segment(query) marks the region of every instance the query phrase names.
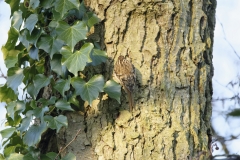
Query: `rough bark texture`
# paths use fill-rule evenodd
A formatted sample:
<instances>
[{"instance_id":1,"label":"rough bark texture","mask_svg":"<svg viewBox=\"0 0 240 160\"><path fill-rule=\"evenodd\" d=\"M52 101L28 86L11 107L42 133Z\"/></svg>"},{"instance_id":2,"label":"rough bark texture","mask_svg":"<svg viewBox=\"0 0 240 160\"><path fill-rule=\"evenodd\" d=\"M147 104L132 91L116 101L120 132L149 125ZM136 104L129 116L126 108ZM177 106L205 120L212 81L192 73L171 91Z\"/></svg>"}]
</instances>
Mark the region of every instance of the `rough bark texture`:
<instances>
[{"instance_id":1,"label":"rough bark texture","mask_svg":"<svg viewBox=\"0 0 240 160\"><path fill-rule=\"evenodd\" d=\"M100 25L95 28L95 32L100 33L98 39L103 48L107 51L109 58L108 64L104 67L107 78L111 78L114 62L119 55L127 55L137 69L137 85L135 97L136 110L131 113L124 93L121 98L121 105L114 100L108 99L104 101L102 97L94 101L93 107L87 108L85 114L72 113L68 113L69 127L62 130L58 135L58 148L63 147L73 139L78 129L83 129L77 138L67 149L62 152L63 155L69 152L73 152L79 160L95 159L104 160L110 159L119 160L145 160L150 159L154 160L189 159L208 159L210 154L209 147L211 129L210 127L212 85L213 68L212 63L213 32L215 24L215 16L216 0L161 0L157 1L145 0L141 1L135 0L122 1L114 0L98 0L96 1L86 0L85 3L89 8L95 12L102 21Z\"/></svg>"}]
</instances>

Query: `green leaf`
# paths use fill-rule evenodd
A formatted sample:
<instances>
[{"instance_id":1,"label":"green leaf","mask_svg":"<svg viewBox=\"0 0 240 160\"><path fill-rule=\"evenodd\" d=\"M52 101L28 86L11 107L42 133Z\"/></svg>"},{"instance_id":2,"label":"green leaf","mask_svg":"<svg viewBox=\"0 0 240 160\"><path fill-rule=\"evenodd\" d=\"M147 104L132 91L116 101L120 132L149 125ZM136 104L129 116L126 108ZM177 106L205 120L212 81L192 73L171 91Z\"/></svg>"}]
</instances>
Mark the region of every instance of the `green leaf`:
<instances>
[{"instance_id":1,"label":"green leaf","mask_svg":"<svg viewBox=\"0 0 240 160\"><path fill-rule=\"evenodd\" d=\"M16 148L20 146L18 145L14 146L12 146L4 148L4 153L5 157L9 157L12 153L15 153Z\"/></svg>"},{"instance_id":2,"label":"green leaf","mask_svg":"<svg viewBox=\"0 0 240 160\"><path fill-rule=\"evenodd\" d=\"M52 7L53 6L52 2L54 1L52 0L41 0L40 3L40 5L47 9Z\"/></svg>"},{"instance_id":3,"label":"green leaf","mask_svg":"<svg viewBox=\"0 0 240 160\"><path fill-rule=\"evenodd\" d=\"M20 115L16 114L14 114L14 120L11 120L13 119L7 116L9 115L6 115L6 116L7 122L6 120L5 126L14 126L12 127L18 126L22 119L22 117Z\"/></svg>"},{"instance_id":4,"label":"green leaf","mask_svg":"<svg viewBox=\"0 0 240 160\"><path fill-rule=\"evenodd\" d=\"M6 107L7 113L8 116L12 118L13 121L14 119L14 109L16 105L16 102L14 101L9 103L8 103Z\"/></svg>"},{"instance_id":5,"label":"green leaf","mask_svg":"<svg viewBox=\"0 0 240 160\"><path fill-rule=\"evenodd\" d=\"M29 47L29 41L27 40L27 36L29 33L29 31L25 29L20 31L19 40L26 48L27 50Z\"/></svg>"},{"instance_id":6,"label":"green leaf","mask_svg":"<svg viewBox=\"0 0 240 160\"><path fill-rule=\"evenodd\" d=\"M27 90L28 92L31 96L32 97L36 98L37 94L39 93L40 89L46 86L50 83L52 76L46 77L46 76L42 74L38 74L34 77L33 81L33 85L32 83L29 83L28 87L27 85Z\"/></svg>"},{"instance_id":7,"label":"green leaf","mask_svg":"<svg viewBox=\"0 0 240 160\"><path fill-rule=\"evenodd\" d=\"M29 146L33 146L38 143L41 139L41 135L47 128L47 126L45 122L44 121L39 125L32 125L26 133L23 138L23 142L27 145Z\"/></svg>"},{"instance_id":8,"label":"green leaf","mask_svg":"<svg viewBox=\"0 0 240 160\"><path fill-rule=\"evenodd\" d=\"M94 25L100 22L100 20L94 13L90 12L86 13L88 14L85 14L84 20L87 21L87 24L90 29L93 25Z\"/></svg>"},{"instance_id":9,"label":"green leaf","mask_svg":"<svg viewBox=\"0 0 240 160\"><path fill-rule=\"evenodd\" d=\"M14 153L10 154L10 156L6 159L9 160L23 160L24 155L17 153Z\"/></svg>"},{"instance_id":10,"label":"green leaf","mask_svg":"<svg viewBox=\"0 0 240 160\"><path fill-rule=\"evenodd\" d=\"M57 155L57 153L53 152L49 152L45 155L49 158L50 158L50 160L56 159L55 158Z\"/></svg>"},{"instance_id":11,"label":"green leaf","mask_svg":"<svg viewBox=\"0 0 240 160\"><path fill-rule=\"evenodd\" d=\"M23 160L35 160L35 157L34 159L31 153L32 152L28 152L28 153L24 155ZM38 159L38 158L37 157L37 159Z\"/></svg>"},{"instance_id":12,"label":"green leaf","mask_svg":"<svg viewBox=\"0 0 240 160\"><path fill-rule=\"evenodd\" d=\"M55 104L56 98L57 97L53 96L49 99L40 98L37 102L43 103L42 104L42 106L46 106L50 105Z\"/></svg>"},{"instance_id":13,"label":"green leaf","mask_svg":"<svg viewBox=\"0 0 240 160\"><path fill-rule=\"evenodd\" d=\"M18 39L19 34L17 30L13 27L12 26L8 32L8 39L5 45L5 47L7 50L11 50L15 48L16 43Z\"/></svg>"},{"instance_id":14,"label":"green leaf","mask_svg":"<svg viewBox=\"0 0 240 160\"><path fill-rule=\"evenodd\" d=\"M63 42L60 40L50 36L44 36L46 37L41 37L40 41L38 43L39 48L44 50L46 52L50 54L51 60L53 56L53 55L58 52L59 52L62 46L63 46Z\"/></svg>"},{"instance_id":15,"label":"green leaf","mask_svg":"<svg viewBox=\"0 0 240 160\"><path fill-rule=\"evenodd\" d=\"M65 77L65 72L66 74L67 70L66 66L62 65L61 63L62 55L58 54L54 54L54 55L51 61L50 60L51 69L59 75L63 77Z\"/></svg>"},{"instance_id":16,"label":"green leaf","mask_svg":"<svg viewBox=\"0 0 240 160\"><path fill-rule=\"evenodd\" d=\"M34 84L30 83L29 83L27 87L27 91L32 98L36 98L37 94L38 94L39 90L36 90L34 86Z\"/></svg>"},{"instance_id":17,"label":"green leaf","mask_svg":"<svg viewBox=\"0 0 240 160\"><path fill-rule=\"evenodd\" d=\"M90 54L93 47L93 44L91 43L87 43L83 45L79 51L77 51L66 59L63 63L63 65L67 65L66 66L70 72L74 74L76 76L78 75L78 71L81 71L85 69L86 63L91 62ZM62 53L65 58L64 54L66 54L70 55L71 50L68 50L68 52L65 50L61 50L61 55Z\"/></svg>"},{"instance_id":18,"label":"green leaf","mask_svg":"<svg viewBox=\"0 0 240 160\"><path fill-rule=\"evenodd\" d=\"M2 137L3 138L7 138L11 137L13 133L14 133L16 129L13 127L11 128L9 128L1 130L0 133Z\"/></svg>"},{"instance_id":19,"label":"green leaf","mask_svg":"<svg viewBox=\"0 0 240 160\"><path fill-rule=\"evenodd\" d=\"M21 26L23 21L22 16L22 11L15 11L12 18L11 24L13 27L19 31L19 30Z\"/></svg>"},{"instance_id":20,"label":"green leaf","mask_svg":"<svg viewBox=\"0 0 240 160\"><path fill-rule=\"evenodd\" d=\"M17 99L17 96L16 95L12 89L7 87L7 84L4 84L6 85L0 87L0 102L5 102L7 103L13 101Z\"/></svg>"},{"instance_id":21,"label":"green leaf","mask_svg":"<svg viewBox=\"0 0 240 160\"><path fill-rule=\"evenodd\" d=\"M235 109L229 113L227 114L230 116L236 117L240 117L240 109Z\"/></svg>"},{"instance_id":22,"label":"green leaf","mask_svg":"<svg viewBox=\"0 0 240 160\"><path fill-rule=\"evenodd\" d=\"M58 102L57 100L56 106L58 109L63 110L74 111L71 107L69 102L68 102L65 100L59 100Z\"/></svg>"},{"instance_id":23,"label":"green leaf","mask_svg":"<svg viewBox=\"0 0 240 160\"><path fill-rule=\"evenodd\" d=\"M57 131L58 133L62 126L68 127L66 126L68 126L67 117L62 115L58 115L60 116L54 117L55 123L57 127Z\"/></svg>"},{"instance_id":24,"label":"green leaf","mask_svg":"<svg viewBox=\"0 0 240 160\"><path fill-rule=\"evenodd\" d=\"M108 94L109 96L110 97L116 99L120 104L121 89L121 85L116 82L112 80L108 80L104 86L104 92Z\"/></svg>"},{"instance_id":25,"label":"green leaf","mask_svg":"<svg viewBox=\"0 0 240 160\"><path fill-rule=\"evenodd\" d=\"M62 160L76 160L76 156L72 153L68 153L65 157L62 158Z\"/></svg>"},{"instance_id":26,"label":"green leaf","mask_svg":"<svg viewBox=\"0 0 240 160\"><path fill-rule=\"evenodd\" d=\"M41 118L39 119L43 120L44 113L50 110L48 109L50 108L46 107L38 108L40 107L36 108L33 110L33 115L37 118Z\"/></svg>"},{"instance_id":27,"label":"green leaf","mask_svg":"<svg viewBox=\"0 0 240 160\"><path fill-rule=\"evenodd\" d=\"M12 88L12 90L16 93L19 91L17 90L19 85L22 83L24 77L23 73L23 69L22 68L14 67L12 69L11 67L8 71L7 83L8 87Z\"/></svg>"},{"instance_id":28,"label":"green leaf","mask_svg":"<svg viewBox=\"0 0 240 160\"><path fill-rule=\"evenodd\" d=\"M53 87L59 92L60 92L63 97L65 97L65 93L64 95L65 91L68 91L70 88L70 78L67 80L60 79L55 83L57 84Z\"/></svg>"},{"instance_id":29,"label":"green leaf","mask_svg":"<svg viewBox=\"0 0 240 160\"><path fill-rule=\"evenodd\" d=\"M64 62L71 56L72 56L73 53L72 52L69 46L63 46L60 51L60 52L62 56L62 62Z\"/></svg>"},{"instance_id":30,"label":"green leaf","mask_svg":"<svg viewBox=\"0 0 240 160\"><path fill-rule=\"evenodd\" d=\"M77 96L78 95L80 95L83 100L88 101L89 104L92 105L92 101L98 97L99 93L99 92L103 92L104 79L102 75L95 75L87 82L78 77L73 77L71 83L74 88L75 88Z\"/></svg>"},{"instance_id":31,"label":"green leaf","mask_svg":"<svg viewBox=\"0 0 240 160\"><path fill-rule=\"evenodd\" d=\"M107 58L107 56L106 52L98 49L93 49L91 53L91 57L92 61L90 64L94 66L101 64L103 61L103 63L106 62Z\"/></svg>"},{"instance_id":32,"label":"green leaf","mask_svg":"<svg viewBox=\"0 0 240 160\"><path fill-rule=\"evenodd\" d=\"M62 20L61 15L60 13L54 10L52 10L53 16L53 21L57 22L58 25L58 21ZM51 22L49 25L50 27L57 28L55 27L57 26L53 27L53 23L55 22Z\"/></svg>"},{"instance_id":33,"label":"green leaf","mask_svg":"<svg viewBox=\"0 0 240 160\"><path fill-rule=\"evenodd\" d=\"M71 9L76 8L76 10L79 6L79 1L77 0L57 0L55 4L55 10L60 13L61 13L61 17L63 17L66 12Z\"/></svg>"},{"instance_id":34,"label":"green leaf","mask_svg":"<svg viewBox=\"0 0 240 160\"><path fill-rule=\"evenodd\" d=\"M33 82L35 91L36 89L35 95L36 97L41 88L45 87L45 86L49 85L50 81L52 77L53 76L47 77L46 76L42 74L38 74L34 77Z\"/></svg>"},{"instance_id":35,"label":"green leaf","mask_svg":"<svg viewBox=\"0 0 240 160\"><path fill-rule=\"evenodd\" d=\"M9 68L14 67L18 60L18 56L19 52L18 50L12 50L8 51L3 45L2 50L3 55L4 59L4 62L7 68Z\"/></svg>"},{"instance_id":36,"label":"green leaf","mask_svg":"<svg viewBox=\"0 0 240 160\"><path fill-rule=\"evenodd\" d=\"M34 28L34 27L38 20L38 18L37 14L31 14L26 20L24 27L25 28L26 28L30 31L30 35L31 33Z\"/></svg>"},{"instance_id":37,"label":"green leaf","mask_svg":"<svg viewBox=\"0 0 240 160\"><path fill-rule=\"evenodd\" d=\"M68 101L72 104L78 107L79 107L79 102L76 96L76 94L75 94L71 95L71 96Z\"/></svg>"},{"instance_id":38,"label":"green leaf","mask_svg":"<svg viewBox=\"0 0 240 160\"><path fill-rule=\"evenodd\" d=\"M14 67L18 60L18 55L20 51L16 50L12 50L8 51L4 46L1 48L3 55L5 64L7 68L9 68Z\"/></svg>"},{"instance_id":39,"label":"green leaf","mask_svg":"<svg viewBox=\"0 0 240 160\"><path fill-rule=\"evenodd\" d=\"M52 118L54 117L48 115L44 116L44 121L47 122L48 122L49 128L53 129L57 129L57 133L61 128L63 126L67 127L68 126L67 117L62 115L60 115L56 117Z\"/></svg>"},{"instance_id":40,"label":"green leaf","mask_svg":"<svg viewBox=\"0 0 240 160\"><path fill-rule=\"evenodd\" d=\"M38 47L37 49L34 45L32 46L31 47L29 52L29 56L34 60L39 60L38 51L39 53Z\"/></svg>"},{"instance_id":41,"label":"green leaf","mask_svg":"<svg viewBox=\"0 0 240 160\"><path fill-rule=\"evenodd\" d=\"M42 29L40 29L34 28L32 32L32 34L30 34L30 33L27 29L26 32L27 30L26 35L26 40L30 43L36 46L38 45L36 45L39 38L42 32Z\"/></svg>"},{"instance_id":42,"label":"green leaf","mask_svg":"<svg viewBox=\"0 0 240 160\"><path fill-rule=\"evenodd\" d=\"M11 15L12 17L13 13L19 9L19 4L20 0L5 0L5 2L9 4L11 8Z\"/></svg>"},{"instance_id":43,"label":"green leaf","mask_svg":"<svg viewBox=\"0 0 240 160\"><path fill-rule=\"evenodd\" d=\"M87 27L85 23L80 21L81 22L78 22L72 26L69 26L66 22L62 21L60 21L56 29L57 35L58 33L58 38L64 41L71 49L72 52L77 42L79 42L79 41L87 38L86 35L88 31Z\"/></svg>"},{"instance_id":44,"label":"green leaf","mask_svg":"<svg viewBox=\"0 0 240 160\"><path fill-rule=\"evenodd\" d=\"M32 121L33 115L32 117L33 113L33 110L28 110L25 115L26 117L22 119L22 121L20 127L16 128L20 131L21 134L29 128L30 124ZM31 101L32 103L34 102L32 101Z\"/></svg>"},{"instance_id":45,"label":"green leaf","mask_svg":"<svg viewBox=\"0 0 240 160\"><path fill-rule=\"evenodd\" d=\"M86 12L86 8L84 4L84 1L82 1L80 5L78 10L76 10L76 14L74 15L76 15L78 19L82 19L83 17Z\"/></svg>"},{"instance_id":46,"label":"green leaf","mask_svg":"<svg viewBox=\"0 0 240 160\"><path fill-rule=\"evenodd\" d=\"M38 7L40 2L38 1L40 0L30 0L29 5L30 8L35 9Z\"/></svg>"}]
</instances>

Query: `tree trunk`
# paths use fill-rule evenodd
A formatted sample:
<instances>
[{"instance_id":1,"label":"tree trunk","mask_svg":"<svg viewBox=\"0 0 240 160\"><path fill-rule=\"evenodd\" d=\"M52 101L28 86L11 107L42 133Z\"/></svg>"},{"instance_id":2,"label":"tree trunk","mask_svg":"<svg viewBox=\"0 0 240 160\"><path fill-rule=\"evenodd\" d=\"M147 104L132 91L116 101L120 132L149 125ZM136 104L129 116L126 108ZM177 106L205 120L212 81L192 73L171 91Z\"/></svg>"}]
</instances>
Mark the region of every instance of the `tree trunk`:
<instances>
[{"instance_id":1,"label":"tree trunk","mask_svg":"<svg viewBox=\"0 0 240 160\"><path fill-rule=\"evenodd\" d=\"M215 24L215 16L216 0L198 0L141 1L134 0L128 1L117 1L103 0L93 1L85 0L85 4L98 15L102 22L95 28L95 32L99 34L97 38L102 46L107 52L109 57L108 63L103 67L108 78L112 77L114 62L119 55L126 55L136 68L137 72L137 86L134 94L135 100L135 111L129 112L128 101L123 90L120 104L115 100L108 99L103 101L103 96L94 101L93 107L89 107L85 104L86 111L84 114L76 113L68 113L69 128L62 129L58 135L58 145L59 149L67 145L74 137L78 129L82 129L79 135L65 150L60 153L64 155L69 152L73 152L79 160L95 159L104 160L110 159L119 160L153 160L208 159L211 153L208 146L211 142L211 131L210 124L213 68L212 63L213 33Z\"/></svg>"}]
</instances>

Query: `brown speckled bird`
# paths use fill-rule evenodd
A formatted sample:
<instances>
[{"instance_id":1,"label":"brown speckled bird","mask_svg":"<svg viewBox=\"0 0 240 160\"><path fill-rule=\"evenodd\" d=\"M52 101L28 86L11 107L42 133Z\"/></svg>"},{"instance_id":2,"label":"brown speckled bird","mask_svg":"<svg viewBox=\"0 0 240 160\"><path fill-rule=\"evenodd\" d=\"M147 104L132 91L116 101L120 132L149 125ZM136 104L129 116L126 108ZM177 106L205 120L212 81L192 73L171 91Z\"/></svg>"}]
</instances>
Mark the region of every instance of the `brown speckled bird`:
<instances>
[{"instance_id":1,"label":"brown speckled bird","mask_svg":"<svg viewBox=\"0 0 240 160\"><path fill-rule=\"evenodd\" d=\"M127 60L124 56L120 55L117 60L114 67L114 72L116 76L120 82L124 89L127 94L129 102L130 112L134 107L134 97L133 93L134 93L136 79L136 75L135 68L132 63Z\"/></svg>"}]
</instances>

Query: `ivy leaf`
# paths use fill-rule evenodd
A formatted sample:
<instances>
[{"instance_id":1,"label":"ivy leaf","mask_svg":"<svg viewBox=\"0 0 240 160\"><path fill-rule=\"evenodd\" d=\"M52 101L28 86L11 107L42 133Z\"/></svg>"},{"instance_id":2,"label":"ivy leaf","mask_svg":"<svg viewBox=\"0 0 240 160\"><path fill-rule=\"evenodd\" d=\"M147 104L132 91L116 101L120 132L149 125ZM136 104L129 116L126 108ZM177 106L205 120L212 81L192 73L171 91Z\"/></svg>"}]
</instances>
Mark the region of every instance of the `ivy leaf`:
<instances>
[{"instance_id":1,"label":"ivy leaf","mask_svg":"<svg viewBox=\"0 0 240 160\"><path fill-rule=\"evenodd\" d=\"M8 39L5 45L5 47L7 50L11 50L15 48L16 43L18 39L19 34L17 30L13 27L12 26L8 32Z\"/></svg>"},{"instance_id":2,"label":"ivy leaf","mask_svg":"<svg viewBox=\"0 0 240 160\"><path fill-rule=\"evenodd\" d=\"M78 95L80 95L83 100L88 101L89 104L92 105L92 101L98 97L99 93L99 92L103 92L104 79L102 75L95 75L87 82L78 77L73 77L71 83L74 88L75 88L77 96Z\"/></svg>"},{"instance_id":3,"label":"ivy leaf","mask_svg":"<svg viewBox=\"0 0 240 160\"><path fill-rule=\"evenodd\" d=\"M80 71L84 70L85 67L87 62L91 62L90 55L91 51L93 47L93 44L91 43L87 43L83 45L79 51L77 51L66 59L63 63L63 65L67 65L66 66L70 72L74 74L76 76L78 75L78 71ZM61 52L62 55L66 54L65 51L63 52ZM66 51L69 56L70 51L68 49L68 52Z\"/></svg>"},{"instance_id":4,"label":"ivy leaf","mask_svg":"<svg viewBox=\"0 0 240 160\"><path fill-rule=\"evenodd\" d=\"M8 138L12 136L12 135L15 131L16 129L13 127L5 129L4 129L0 131L0 133L2 137L2 140L4 138Z\"/></svg>"},{"instance_id":5,"label":"ivy leaf","mask_svg":"<svg viewBox=\"0 0 240 160\"><path fill-rule=\"evenodd\" d=\"M13 27L19 31L19 29L22 24L23 19L22 18L22 11L15 11L12 18L11 24Z\"/></svg>"},{"instance_id":6,"label":"ivy leaf","mask_svg":"<svg viewBox=\"0 0 240 160\"><path fill-rule=\"evenodd\" d=\"M11 15L12 17L13 13L19 9L19 4L20 0L5 0L5 2L9 4L11 8Z\"/></svg>"},{"instance_id":7,"label":"ivy leaf","mask_svg":"<svg viewBox=\"0 0 240 160\"><path fill-rule=\"evenodd\" d=\"M27 40L27 36L29 33L29 31L25 29L24 28L21 32L20 30L19 40L26 48L27 50L29 47L29 41Z\"/></svg>"},{"instance_id":8,"label":"ivy leaf","mask_svg":"<svg viewBox=\"0 0 240 160\"><path fill-rule=\"evenodd\" d=\"M23 118L21 123L20 127L16 128L20 131L21 134L29 128L30 124L32 121L33 115L32 117L33 113L33 110L28 110L25 115L26 117ZM31 101L31 103L35 102L36 101Z\"/></svg>"},{"instance_id":9,"label":"ivy leaf","mask_svg":"<svg viewBox=\"0 0 240 160\"><path fill-rule=\"evenodd\" d=\"M60 79L55 83L57 84L53 87L59 92L60 92L63 97L65 97L65 96L64 92L69 90L70 88L70 78L67 80Z\"/></svg>"},{"instance_id":10,"label":"ivy leaf","mask_svg":"<svg viewBox=\"0 0 240 160\"><path fill-rule=\"evenodd\" d=\"M49 158L49 160L55 159L55 158L57 155L57 153L53 152L49 152L45 155Z\"/></svg>"},{"instance_id":11,"label":"ivy leaf","mask_svg":"<svg viewBox=\"0 0 240 160\"><path fill-rule=\"evenodd\" d=\"M18 114L23 112L25 109L25 103L21 101L15 101L8 103L6 107L7 111L7 115L12 118L13 121L14 119L15 116L13 115L16 113L18 113Z\"/></svg>"},{"instance_id":12,"label":"ivy leaf","mask_svg":"<svg viewBox=\"0 0 240 160\"><path fill-rule=\"evenodd\" d=\"M9 51L3 46L1 50L2 50L3 55L5 64L7 68L9 68L14 67L18 60L18 54L21 52L17 50L11 50Z\"/></svg>"},{"instance_id":13,"label":"ivy leaf","mask_svg":"<svg viewBox=\"0 0 240 160\"><path fill-rule=\"evenodd\" d=\"M25 28L26 28L30 31L30 35L31 33L34 28L34 27L38 20L38 18L37 14L31 14L26 20L24 27Z\"/></svg>"},{"instance_id":14,"label":"ivy leaf","mask_svg":"<svg viewBox=\"0 0 240 160\"><path fill-rule=\"evenodd\" d=\"M41 0L40 3L40 5L47 9L52 7L53 6L52 2L54 1L52 0Z\"/></svg>"},{"instance_id":15,"label":"ivy leaf","mask_svg":"<svg viewBox=\"0 0 240 160\"><path fill-rule=\"evenodd\" d=\"M59 52L59 51L63 45L63 42L62 41L51 36L44 36L46 37L41 37L40 41L38 43L39 48L44 50L46 52L50 54L51 60L53 56L53 55L58 52Z\"/></svg>"},{"instance_id":16,"label":"ivy leaf","mask_svg":"<svg viewBox=\"0 0 240 160\"><path fill-rule=\"evenodd\" d=\"M65 100L59 100L58 102L57 100L56 106L58 109L63 110L74 111L71 107L69 102L68 102Z\"/></svg>"},{"instance_id":17,"label":"ivy leaf","mask_svg":"<svg viewBox=\"0 0 240 160\"><path fill-rule=\"evenodd\" d=\"M71 56L72 56L73 53L72 52L69 46L65 46L61 48L60 52L62 56L62 62L64 62Z\"/></svg>"},{"instance_id":18,"label":"ivy leaf","mask_svg":"<svg viewBox=\"0 0 240 160\"><path fill-rule=\"evenodd\" d=\"M59 75L62 75L60 76L65 77L65 72L66 74L67 70L66 66L61 64L62 55L58 54L54 54L52 60L50 61L51 69Z\"/></svg>"},{"instance_id":19,"label":"ivy leaf","mask_svg":"<svg viewBox=\"0 0 240 160\"><path fill-rule=\"evenodd\" d=\"M92 62L90 64L94 66L101 64L103 61L103 63L106 62L107 58L107 56L106 52L98 49L93 49L90 56L92 60Z\"/></svg>"},{"instance_id":20,"label":"ivy leaf","mask_svg":"<svg viewBox=\"0 0 240 160\"><path fill-rule=\"evenodd\" d=\"M68 153L67 155L62 158L62 160L76 160L76 156L72 153Z\"/></svg>"},{"instance_id":21,"label":"ivy leaf","mask_svg":"<svg viewBox=\"0 0 240 160\"><path fill-rule=\"evenodd\" d=\"M54 117L55 123L57 127L57 133L61 128L63 126L67 127L68 126L67 117L62 115L58 115L60 116Z\"/></svg>"},{"instance_id":22,"label":"ivy leaf","mask_svg":"<svg viewBox=\"0 0 240 160\"><path fill-rule=\"evenodd\" d=\"M79 104L79 100L77 99L76 94L72 94L74 95L71 95L68 101L72 104L78 107L81 106Z\"/></svg>"},{"instance_id":23,"label":"ivy leaf","mask_svg":"<svg viewBox=\"0 0 240 160\"><path fill-rule=\"evenodd\" d=\"M12 90L16 93L17 93L17 89L18 87L22 82L24 77L23 70L22 68L14 67L12 69L11 67L8 71L7 83L8 87L12 88Z\"/></svg>"},{"instance_id":24,"label":"ivy leaf","mask_svg":"<svg viewBox=\"0 0 240 160\"><path fill-rule=\"evenodd\" d=\"M30 0L29 5L30 8L32 9L36 9L38 7L40 2L38 1L40 0Z\"/></svg>"},{"instance_id":25,"label":"ivy leaf","mask_svg":"<svg viewBox=\"0 0 240 160\"><path fill-rule=\"evenodd\" d=\"M17 153L13 153L11 154L10 155L7 159L10 160L23 160L24 158L23 159L24 155Z\"/></svg>"},{"instance_id":26,"label":"ivy leaf","mask_svg":"<svg viewBox=\"0 0 240 160\"><path fill-rule=\"evenodd\" d=\"M9 158L10 154L12 157L12 154L14 154L16 150L16 148L21 147L21 146L22 145L18 144L14 146L11 146L4 148L4 156ZM15 159L14 158L14 160L15 160Z\"/></svg>"},{"instance_id":27,"label":"ivy leaf","mask_svg":"<svg viewBox=\"0 0 240 160\"><path fill-rule=\"evenodd\" d=\"M29 55L33 60L39 60L38 51L39 51L38 48L37 49L34 45L30 48Z\"/></svg>"},{"instance_id":28,"label":"ivy leaf","mask_svg":"<svg viewBox=\"0 0 240 160\"><path fill-rule=\"evenodd\" d=\"M8 103L6 107L7 113L8 116L12 118L13 121L14 119L14 109L16 105L16 102L14 101L9 103Z\"/></svg>"},{"instance_id":29,"label":"ivy leaf","mask_svg":"<svg viewBox=\"0 0 240 160\"><path fill-rule=\"evenodd\" d=\"M42 106L46 106L50 105L55 104L56 98L57 97L53 96L49 99L40 98L38 101L38 102L42 103Z\"/></svg>"},{"instance_id":30,"label":"ivy leaf","mask_svg":"<svg viewBox=\"0 0 240 160\"><path fill-rule=\"evenodd\" d=\"M76 14L74 15L76 15L78 19L82 19L84 15L86 12L86 8L84 4L84 1L82 1L79 7L76 11Z\"/></svg>"},{"instance_id":31,"label":"ivy leaf","mask_svg":"<svg viewBox=\"0 0 240 160\"><path fill-rule=\"evenodd\" d=\"M69 26L66 22L63 21L59 22L57 27L56 29L57 35L58 33L58 38L64 41L71 49L72 52L77 42L79 42L79 41L87 38L86 35L88 31L87 27L85 23L80 21L81 22L78 22L72 26Z\"/></svg>"},{"instance_id":32,"label":"ivy leaf","mask_svg":"<svg viewBox=\"0 0 240 160\"><path fill-rule=\"evenodd\" d=\"M77 0L57 0L55 4L55 10L60 13L61 13L61 17L63 17L66 12L71 9L76 8L76 10L79 6L79 1Z\"/></svg>"},{"instance_id":33,"label":"ivy leaf","mask_svg":"<svg viewBox=\"0 0 240 160\"><path fill-rule=\"evenodd\" d=\"M45 112L49 111L49 108L48 107L44 107L40 108L38 107L33 110L33 115L37 118L41 118L39 119L43 120L43 117Z\"/></svg>"},{"instance_id":34,"label":"ivy leaf","mask_svg":"<svg viewBox=\"0 0 240 160\"><path fill-rule=\"evenodd\" d=\"M44 116L44 121L47 122L48 122L49 128L53 129L57 129L57 133L61 128L63 126L67 127L68 126L67 117L62 115L60 115L56 117L52 118L54 117L48 115Z\"/></svg>"},{"instance_id":35,"label":"ivy leaf","mask_svg":"<svg viewBox=\"0 0 240 160\"><path fill-rule=\"evenodd\" d=\"M6 102L6 103L10 102L14 100L16 100L17 96L16 95L12 89L7 87L6 83L4 86L0 86L0 102Z\"/></svg>"},{"instance_id":36,"label":"ivy leaf","mask_svg":"<svg viewBox=\"0 0 240 160\"><path fill-rule=\"evenodd\" d=\"M29 83L27 87L27 91L31 97L36 98L37 94L38 94L39 90L37 91L34 86L34 85L35 84Z\"/></svg>"},{"instance_id":37,"label":"ivy leaf","mask_svg":"<svg viewBox=\"0 0 240 160\"><path fill-rule=\"evenodd\" d=\"M46 76L42 74L38 74L34 77L33 82L35 91L36 89L35 96L36 96L40 90L42 88L48 85L49 84L52 77L53 76L47 77Z\"/></svg>"},{"instance_id":38,"label":"ivy leaf","mask_svg":"<svg viewBox=\"0 0 240 160\"><path fill-rule=\"evenodd\" d=\"M33 146L38 143L41 139L41 134L47 129L47 125L46 122L42 121L40 125L32 125L28 130L24 136L23 138L23 142L27 145L29 146Z\"/></svg>"},{"instance_id":39,"label":"ivy leaf","mask_svg":"<svg viewBox=\"0 0 240 160\"><path fill-rule=\"evenodd\" d=\"M87 21L87 24L90 29L91 27L101 21L100 20L97 16L95 16L97 15L91 12L87 12L89 13L85 14L84 20Z\"/></svg>"},{"instance_id":40,"label":"ivy leaf","mask_svg":"<svg viewBox=\"0 0 240 160\"><path fill-rule=\"evenodd\" d=\"M26 40L30 43L36 46L38 40L42 32L42 29L40 29L34 28L32 32L32 34L30 34L30 33L27 29L26 32Z\"/></svg>"},{"instance_id":41,"label":"ivy leaf","mask_svg":"<svg viewBox=\"0 0 240 160\"><path fill-rule=\"evenodd\" d=\"M104 92L108 94L109 96L110 97L116 99L120 104L121 89L121 85L116 82L112 80L108 80L104 86Z\"/></svg>"}]
</instances>

